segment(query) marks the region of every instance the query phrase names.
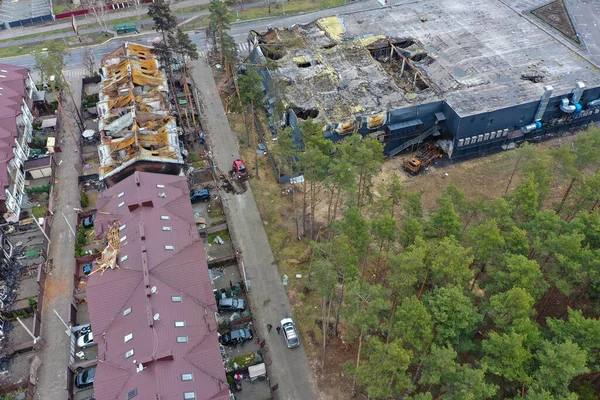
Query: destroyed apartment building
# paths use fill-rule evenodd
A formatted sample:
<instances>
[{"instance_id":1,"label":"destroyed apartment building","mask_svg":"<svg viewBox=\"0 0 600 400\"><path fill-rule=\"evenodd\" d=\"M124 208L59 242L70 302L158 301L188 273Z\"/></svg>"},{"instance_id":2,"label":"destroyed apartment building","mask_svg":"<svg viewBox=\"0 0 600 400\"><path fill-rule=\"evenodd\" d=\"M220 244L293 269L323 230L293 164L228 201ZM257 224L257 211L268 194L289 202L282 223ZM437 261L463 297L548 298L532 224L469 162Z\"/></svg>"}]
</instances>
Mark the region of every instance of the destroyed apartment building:
<instances>
[{"instance_id":1,"label":"destroyed apartment building","mask_svg":"<svg viewBox=\"0 0 600 400\"><path fill-rule=\"evenodd\" d=\"M249 59L260 66L270 115L274 115L275 103L280 100L287 109L284 124L290 125L298 132L299 120L311 118L322 124L326 136L336 141L353 132L376 136L385 146L385 153L390 156L428 141L434 141L453 159L513 147L515 143L553 136L600 120L600 70L561 42L498 0L425 0L404 5L322 18L308 24L250 33L249 40L254 48Z\"/></svg>"},{"instance_id":2,"label":"destroyed apartment building","mask_svg":"<svg viewBox=\"0 0 600 400\"><path fill-rule=\"evenodd\" d=\"M173 174L178 174L183 163L183 158L178 137L179 130L171 105L168 82L165 73L159 69L159 64L150 47L131 43L125 43L102 59L98 111L98 129L102 140L98 148L100 162L99 177L110 186L128 176L135 170Z\"/></svg>"},{"instance_id":3,"label":"destroyed apartment building","mask_svg":"<svg viewBox=\"0 0 600 400\"><path fill-rule=\"evenodd\" d=\"M98 346L98 362L93 385L96 399L170 399L229 400L230 393L219 346L216 319L217 308L210 277L204 245L198 234L186 177L136 171L101 193L97 200L98 213L95 223L96 238L106 239L106 246L100 258L95 261L86 289L93 340Z\"/></svg>"}]
</instances>

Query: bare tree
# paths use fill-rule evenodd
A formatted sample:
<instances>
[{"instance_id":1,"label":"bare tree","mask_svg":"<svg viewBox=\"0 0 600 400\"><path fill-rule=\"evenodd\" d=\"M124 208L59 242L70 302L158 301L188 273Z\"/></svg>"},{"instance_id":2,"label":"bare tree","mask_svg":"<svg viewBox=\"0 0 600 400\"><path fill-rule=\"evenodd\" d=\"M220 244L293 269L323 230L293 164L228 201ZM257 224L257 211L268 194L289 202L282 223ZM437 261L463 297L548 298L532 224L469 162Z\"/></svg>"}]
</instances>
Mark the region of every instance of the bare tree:
<instances>
[{"instance_id":1,"label":"bare tree","mask_svg":"<svg viewBox=\"0 0 600 400\"><path fill-rule=\"evenodd\" d=\"M89 13L93 15L99 25L103 30L106 36L110 33L106 21L106 2L97 0L83 0L82 5L89 10Z\"/></svg>"},{"instance_id":2,"label":"bare tree","mask_svg":"<svg viewBox=\"0 0 600 400\"><path fill-rule=\"evenodd\" d=\"M90 77L94 75L95 71L95 55L93 49L89 48L86 48L86 49L83 56L83 64L85 68L87 73Z\"/></svg>"}]
</instances>

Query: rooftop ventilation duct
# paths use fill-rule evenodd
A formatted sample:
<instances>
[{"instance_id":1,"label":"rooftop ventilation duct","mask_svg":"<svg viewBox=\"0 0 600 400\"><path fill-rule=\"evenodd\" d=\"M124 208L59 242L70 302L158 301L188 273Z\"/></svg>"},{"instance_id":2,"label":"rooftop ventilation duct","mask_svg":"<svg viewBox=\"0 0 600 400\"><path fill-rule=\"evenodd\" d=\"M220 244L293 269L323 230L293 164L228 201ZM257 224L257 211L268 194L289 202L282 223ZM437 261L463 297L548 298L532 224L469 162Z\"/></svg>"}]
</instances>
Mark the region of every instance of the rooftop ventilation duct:
<instances>
[{"instance_id":1,"label":"rooftop ventilation duct","mask_svg":"<svg viewBox=\"0 0 600 400\"><path fill-rule=\"evenodd\" d=\"M576 87L574 91L573 90L572 103L577 105L580 101L582 95L585 88L585 84L580 81L576 83Z\"/></svg>"},{"instance_id":2,"label":"rooftop ventilation duct","mask_svg":"<svg viewBox=\"0 0 600 400\"><path fill-rule=\"evenodd\" d=\"M565 113L571 114L577 111L578 111L578 106L580 111L581 109L581 105L577 104L570 104L568 98L562 98L561 100L560 109Z\"/></svg>"},{"instance_id":3,"label":"rooftop ventilation duct","mask_svg":"<svg viewBox=\"0 0 600 400\"><path fill-rule=\"evenodd\" d=\"M539 105L535 115L534 118L534 122L541 121L541 120L544 114L553 91L553 87L551 86L545 86L544 91L540 99Z\"/></svg>"},{"instance_id":4,"label":"rooftop ventilation duct","mask_svg":"<svg viewBox=\"0 0 600 400\"><path fill-rule=\"evenodd\" d=\"M593 108L599 106L600 106L600 98L597 99L589 102L588 101L587 107L589 108Z\"/></svg>"}]
</instances>

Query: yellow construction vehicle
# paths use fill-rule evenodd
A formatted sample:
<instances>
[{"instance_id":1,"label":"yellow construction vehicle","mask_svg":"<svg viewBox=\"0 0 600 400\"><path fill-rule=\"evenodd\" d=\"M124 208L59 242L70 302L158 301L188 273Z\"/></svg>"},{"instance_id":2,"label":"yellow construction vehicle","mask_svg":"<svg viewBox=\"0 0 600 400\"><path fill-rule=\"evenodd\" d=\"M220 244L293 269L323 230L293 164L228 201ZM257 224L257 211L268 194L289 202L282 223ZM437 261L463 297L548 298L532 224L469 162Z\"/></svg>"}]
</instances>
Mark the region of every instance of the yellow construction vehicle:
<instances>
[{"instance_id":1,"label":"yellow construction vehicle","mask_svg":"<svg viewBox=\"0 0 600 400\"><path fill-rule=\"evenodd\" d=\"M429 142L420 147L416 154L409 158L403 160L404 169L410 174L415 175L421 172L423 168L427 167L430 164L437 158L441 158L443 154L442 150L438 147Z\"/></svg>"}]
</instances>

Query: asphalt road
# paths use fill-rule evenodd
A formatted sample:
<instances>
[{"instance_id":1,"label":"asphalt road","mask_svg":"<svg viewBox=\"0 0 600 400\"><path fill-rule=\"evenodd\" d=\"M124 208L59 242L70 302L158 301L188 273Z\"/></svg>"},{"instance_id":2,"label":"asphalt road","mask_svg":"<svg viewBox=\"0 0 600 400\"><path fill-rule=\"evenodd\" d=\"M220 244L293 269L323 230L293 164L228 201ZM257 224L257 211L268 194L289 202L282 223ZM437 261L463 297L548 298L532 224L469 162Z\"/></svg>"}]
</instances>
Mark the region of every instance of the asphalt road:
<instances>
[{"instance_id":1,"label":"asphalt road","mask_svg":"<svg viewBox=\"0 0 600 400\"><path fill-rule=\"evenodd\" d=\"M250 30L265 31L268 25L281 28L297 24L303 24L308 23L320 17L364 10L378 7L378 3L374 0L368 0L369 1L355 2L351 3L345 6L287 17L281 17L256 20L232 24L230 34L238 44L242 44L246 42L247 35ZM104 44L92 46L97 61L108 54L121 44L127 41L136 42L143 44L156 37L157 33L149 33L124 36L116 38ZM83 55L86 48L77 48L71 50L69 55L65 57L66 70L74 70L83 68ZM33 69L35 62L35 57L31 55L1 59L4 63L21 66ZM190 34L191 40L198 45L199 52L203 53L207 47L207 40L203 29Z\"/></svg>"},{"instance_id":2,"label":"asphalt road","mask_svg":"<svg viewBox=\"0 0 600 400\"><path fill-rule=\"evenodd\" d=\"M76 167L80 162L76 143L63 126L60 135L59 141L62 152L56 154L57 170L55 192L57 196L50 236L51 241L49 258L53 260L53 269L47 276L45 286L44 305L42 315L41 336L45 340L45 344L38 355L42 362L38 374L39 379L35 399L42 400L67 399L65 390L66 384L66 373L69 363L71 342L70 337L65 334L65 327L52 310L57 311L63 319L68 320L71 304L73 300L73 277L75 266L75 261L73 257L74 239L71 228L76 229L76 217L75 207L80 207L79 196L78 177L79 173ZM81 102L81 79L69 81L76 101ZM71 108L70 101L65 101L62 106Z\"/></svg>"},{"instance_id":3,"label":"asphalt road","mask_svg":"<svg viewBox=\"0 0 600 400\"><path fill-rule=\"evenodd\" d=\"M265 362L268 366L269 382L271 386L279 385L275 395L276 400L319 400L318 392L305 351L303 347L288 349L284 344L282 335L278 335L274 329L268 334L266 324L278 325L279 321L287 315L292 316L292 311L274 258L250 187L244 194L221 193L230 229L237 248L241 251L241 255L245 268L248 285L248 297L254 320L254 327L255 336L266 342L269 351L265 353ZM216 162L222 170L228 170L234 159L239 158L237 139L231 129L222 104L211 70L203 58L193 63L192 75L201 99L201 118Z\"/></svg>"}]
</instances>

